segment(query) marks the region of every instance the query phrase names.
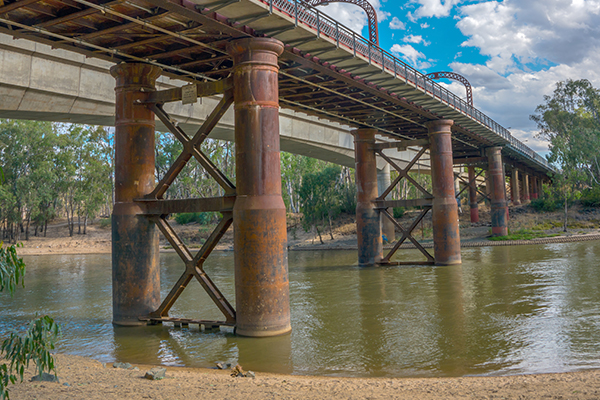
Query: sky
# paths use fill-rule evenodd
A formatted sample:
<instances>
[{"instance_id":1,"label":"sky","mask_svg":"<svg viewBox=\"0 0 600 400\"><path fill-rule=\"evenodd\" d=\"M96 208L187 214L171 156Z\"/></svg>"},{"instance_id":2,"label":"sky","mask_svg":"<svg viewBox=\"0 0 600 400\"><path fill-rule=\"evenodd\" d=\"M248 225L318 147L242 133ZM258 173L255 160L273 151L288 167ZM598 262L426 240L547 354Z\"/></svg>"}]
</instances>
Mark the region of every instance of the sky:
<instances>
[{"instance_id":1,"label":"sky","mask_svg":"<svg viewBox=\"0 0 600 400\"><path fill-rule=\"evenodd\" d=\"M552 95L558 81L588 79L596 88L600 88L600 0L506 0L502 1L466 0L368 0L377 11L380 46L422 72L451 71L466 77L473 87L474 106L511 131L515 137L542 154L547 153L547 143L536 138L537 126L529 117L544 100L544 95ZM332 3L318 8L348 27L368 38L367 16L361 8L353 4ZM458 82L439 81L459 96L465 96L464 86Z\"/></svg>"}]
</instances>

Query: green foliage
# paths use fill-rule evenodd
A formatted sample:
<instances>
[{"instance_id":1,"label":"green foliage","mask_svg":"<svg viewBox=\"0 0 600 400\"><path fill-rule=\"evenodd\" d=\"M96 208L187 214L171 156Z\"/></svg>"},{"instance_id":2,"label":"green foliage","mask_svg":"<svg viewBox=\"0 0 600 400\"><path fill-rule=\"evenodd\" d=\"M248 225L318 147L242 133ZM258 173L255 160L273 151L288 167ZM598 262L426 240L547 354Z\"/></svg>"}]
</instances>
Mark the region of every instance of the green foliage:
<instances>
[{"instance_id":1,"label":"green foliage","mask_svg":"<svg viewBox=\"0 0 600 400\"><path fill-rule=\"evenodd\" d=\"M405 211L404 207L394 207L393 210L393 217L397 219L402 217L404 215Z\"/></svg>"},{"instance_id":2,"label":"green foliage","mask_svg":"<svg viewBox=\"0 0 600 400\"><path fill-rule=\"evenodd\" d=\"M13 294L17 285L25 285L23 280L26 268L25 264L22 259L17 256L16 250L16 246L10 246L4 247L2 242L0 242L0 292L7 290L12 297Z\"/></svg>"},{"instance_id":3,"label":"green foliage","mask_svg":"<svg viewBox=\"0 0 600 400\"><path fill-rule=\"evenodd\" d=\"M532 199L529 205L537 211L551 212L559 210L563 207L563 201L554 197L542 197L544 198Z\"/></svg>"},{"instance_id":4,"label":"green foliage","mask_svg":"<svg viewBox=\"0 0 600 400\"><path fill-rule=\"evenodd\" d=\"M54 345L60 331L58 326L50 316L42 316L31 321L24 337L15 332L13 332L4 340L0 349L0 355L9 361L8 367L4 364L0 374L0 390L3 391L2 398L9 398L8 391L6 388L9 382L13 384L18 381L22 382L25 369L28 367L31 360L36 366L37 372L40 377L45 371L53 371L56 377L56 367L54 358L50 352L56 347Z\"/></svg>"},{"instance_id":5,"label":"green foliage","mask_svg":"<svg viewBox=\"0 0 600 400\"><path fill-rule=\"evenodd\" d=\"M589 207L600 207L600 186L596 186L591 188L587 188L582 191L580 199L582 205Z\"/></svg>"},{"instance_id":6,"label":"green foliage","mask_svg":"<svg viewBox=\"0 0 600 400\"><path fill-rule=\"evenodd\" d=\"M494 241L519 240L530 240L535 238L539 238L559 236L558 234L546 234L542 232L535 232L531 230L525 229L520 229L513 233L509 233L509 234L505 236L501 236L491 237L487 239Z\"/></svg>"},{"instance_id":7,"label":"green foliage","mask_svg":"<svg viewBox=\"0 0 600 400\"><path fill-rule=\"evenodd\" d=\"M50 316L42 316L31 321L23 337L15 332L10 333L3 341L0 350L0 358L6 359L9 363L0 365L0 399L9 399L8 385L23 381L23 375L31 360L35 364L39 375L46 371L56 373L56 368L53 357L50 352L54 347L55 342L59 334L59 327ZM19 283L23 285L23 278L25 271L25 265L22 259L17 256L15 246L2 247L0 243L0 293L6 288L11 296Z\"/></svg>"},{"instance_id":8,"label":"green foliage","mask_svg":"<svg viewBox=\"0 0 600 400\"><path fill-rule=\"evenodd\" d=\"M338 166L330 165L319 171L305 174L302 178L302 183L299 193L301 204L301 210L303 214L303 227L308 231L311 227L315 227L322 243L320 227L324 226L326 222L326 217L329 223L331 235L331 219L337 216L341 211L341 201L340 180L341 168Z\"/></svg>"},{"instance_id":9,"label":"green foliage","mask_svg":"<svg viewBox=\"0 0 600 400\"><path fill-rule=\"evenodd\" d=\"M174 218L178 224L183 225L193 222L198 223L201 225L206 225L214 222L218 214L214 212L198 212L196 213L183 213L175 214Z\"/></svg>"},{"instance_id":10,"label":"green foliage","mask_svg":"<svg viewBox=\"0 0 600 400\"><path fill-rule=\"evenodd\" d=\"M110 217L106 218L101 218L99 221L99 225L102 229L106 229L111 227L112 222L112 218Z\"/></svg>"}]
</instances>

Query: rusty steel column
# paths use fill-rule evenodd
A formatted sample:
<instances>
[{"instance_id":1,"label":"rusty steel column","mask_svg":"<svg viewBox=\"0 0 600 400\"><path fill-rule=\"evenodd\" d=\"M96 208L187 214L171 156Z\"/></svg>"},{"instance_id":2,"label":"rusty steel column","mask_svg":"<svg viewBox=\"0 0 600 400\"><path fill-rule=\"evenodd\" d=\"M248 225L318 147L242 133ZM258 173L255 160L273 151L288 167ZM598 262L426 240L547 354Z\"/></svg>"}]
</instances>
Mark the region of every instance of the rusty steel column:
<instances>
[{"instance_id":1,"label":"rusty steel column","mask_svg":"<svg viewBox=\"0 0 600 400\"><path fill-rule=\"evenodd\" d=\"M377 171L378 193L380 195L391 185L390 168L389 164L386 163L383 169ZM388 218L382 217L382 234L385 235L389 243L393 242L395 239L395 227L392 221ZM391 195L386 196L386 200L391 200ZM391 214L393 215L393 210L391 210Z\"/></svg>"},{"instance_id":2,"label":"rusty steel column","mask_svg":"<svg viewBox=\"0 0 600 400\"><path fill-rule=\"evenodd\" d=\"M532 199L537 199L538 197L538 191L537 176L532 176L531 189L531 194L530 194Z\"/></svg>"},{"instance_id":3,"label":"rusty steel column","mask_svg":"<svg viewBox=\"0 0 600 400\"><path fill-rule=\"evenodd\" d=\"M540 198L542 197L544 192L543 191L543 179L541 176L538 180L538 198Z\"/></svg>"},{"instance_id":4,"label":"rusty steel column","mask_svg":"<svg viewBox=\"0 0 600 400\"><path fill-rule=\"evenodd\" d=\"M378 194L377 178L376 157L375 152L370 147L375 144L375 135L378 131L374 129L357 129L352 132L355 138L355 158L356 166L355 171L357 190L357 204L356 213L358 248L358 259L359 265L364 266L373 265L380 261L383 257L382 238L381 219L380 214L374 207L373 201L377 198Z\"/></svg>"},{"instance_id":5,"label":"rusty steel column","mask_svg":"<svg viewBox=\"0 0 600 400\"><path fill-rule=\"evenodd\" d=\"M505 176L503 170L503 165L501 151L502 147L491 147L486 150L487 152L490 176L491 190L491 210L492 236L505 236L508 234L507 225L507 210L506 193Z\"/></svg>"},{"instance_id":6,"label":"rusty steel column","mask_svg":"<svg viewBox=\"0 0 600 400\"><path fill-rule=\"evenodd\" d=\"M115 162L115 203L112 216L112 277L113 299L113 325L142 325L138 318L157 309L160 303L159 242L158 231L153 222L141 215L141 209L133 200L144 196L154 190L155 180L155 124L154 113L143 105L136 104L136 100L143 98L148 92L155 90L155 82L162 72L159 67L138 63L122 63L111 68L111 75L116 78Z\"/></svg>"},{"instance_id":7,"label":"rusty steel column","mask_svg":"<svg viewBox=\"0 0 600 400\"><path fill-rule=\"evenodd\" d=\"M530 197L529 180L529 176L526 172L523 175L523 203L525 203L525 204L530 202Z\"/></svg>"},{"instance_id":8,"label":"rusty steel column","mask_svg":"<svg viewBox=\"0 0 600 400\"><path fill-rule=\"evenodd\" d=\"M518 169L514 168L513 168L511 176L511 189L512 199L513 205L517 206L521 204L520 196L519 181L519 176Z\"/></svg>"},{"instance_id":9,"label":"rusty steel column","mask_svg":"<svg viewBox=\"0 0 600 400\"><path fill-rule=\"evenodd\" d=\"M437 120L426 123L429 131L432 186L434 199L433 200L432 215L434 250L435 265L449 265L461 263L461 254L458 215L458 208L455 195L454 185L453 162L451 132L452 120Z\"/></svg>"},{"instance_id":10,"label":"rusty steel column","mask_svg":"<svg viewBox=\"0 0 600 400\"><path fill-rule=\"evenodd\" d=\"M228 45L227 50L234 58L233 76L234 84L236 165L237 196L233 211L236 302L236 333L243 336L262 337L288 334L291 330L289 299L286 212L281 191L278 83L278 56L283 52L283 44L278 40L267 38L248 38L234 41Z\"/></svg>"},{"instance_id":11,"label":"rusty steel column","mask_svg":"<svg viewBox=\"0 0 600 400\"><path fill-rule=\"evenodd\" d=\"M474 167L470 166L468 168L469 190L469 196L470 216L470 220L473 224L479 222L479 213L477 199L477 192L476 187L477 183L475 181L475 172Z\"/></svg>"}]
</instances>

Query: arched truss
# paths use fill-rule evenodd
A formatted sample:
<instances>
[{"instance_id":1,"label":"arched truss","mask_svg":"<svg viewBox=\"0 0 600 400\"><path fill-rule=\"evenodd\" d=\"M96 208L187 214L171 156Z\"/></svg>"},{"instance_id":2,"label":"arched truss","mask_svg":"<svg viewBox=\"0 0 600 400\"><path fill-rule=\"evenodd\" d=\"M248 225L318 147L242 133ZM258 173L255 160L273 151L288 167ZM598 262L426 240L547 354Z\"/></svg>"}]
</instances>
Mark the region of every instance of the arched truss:
<instances>
[{"instance_id":1,"label":"arched truss","mask_svg":"<svg viewBox=\"0 0 600 400\"><path fill-rule=\"evenodd\" d=\"M435 72L426 75L426 77L435 80L444 78L454 80L461 82L465 86L466 90L467 98L467 103L472 107L473 105L472 88L468 80L464 77L456 73L452 72Z\"/></svg>"},{"instance_id":2,"label":"arched truss","mask_svg":"<svg viewBox=\"0 0 600 400\"><path fill-rule=\"evenodd\" d=\"M321 5L326 5L333 2L337 2L348 3L356 5L362 8L366 13L368 18L369 32L369 38L370 42L379 45L378 36L378 28L377 15L375 10L373 6L366 0L305 0L305 2L311 6L315 7Z\"/></svg>"}]
</instances>

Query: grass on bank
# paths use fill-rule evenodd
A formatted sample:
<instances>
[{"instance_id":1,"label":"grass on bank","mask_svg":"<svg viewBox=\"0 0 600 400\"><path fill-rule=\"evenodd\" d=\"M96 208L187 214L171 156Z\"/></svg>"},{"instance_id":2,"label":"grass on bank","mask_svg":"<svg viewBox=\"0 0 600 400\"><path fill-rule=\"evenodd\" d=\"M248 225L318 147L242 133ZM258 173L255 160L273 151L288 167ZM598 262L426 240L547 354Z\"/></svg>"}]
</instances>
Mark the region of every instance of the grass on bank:
<instances>
[{"instance_id":1,"label":"grass on bank","mask_svg":"<svg viewBox=\"0 0 600 400\"><path fill-rule=\"evenodd\" d=\"M548 234L539 231L537 232L527 229L521 229L504 236L499 236L487 238L492 241L520 240L529 240L539 238L561 236L558 234Z\"/></svg>"}]
</instances>

